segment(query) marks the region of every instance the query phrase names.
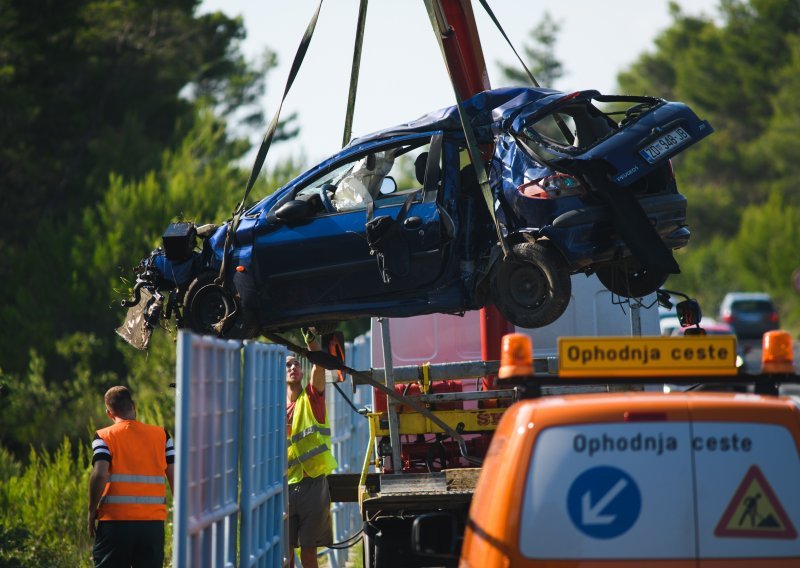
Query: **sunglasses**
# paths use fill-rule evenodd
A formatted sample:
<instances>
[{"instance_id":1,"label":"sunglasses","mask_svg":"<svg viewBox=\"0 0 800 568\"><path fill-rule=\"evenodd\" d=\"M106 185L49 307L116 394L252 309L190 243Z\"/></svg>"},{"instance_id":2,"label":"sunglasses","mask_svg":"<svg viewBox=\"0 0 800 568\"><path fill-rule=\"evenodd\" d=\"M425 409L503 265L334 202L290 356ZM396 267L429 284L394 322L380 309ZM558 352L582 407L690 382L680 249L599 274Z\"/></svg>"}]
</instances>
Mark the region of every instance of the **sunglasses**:
<instances>
[{"instance_id":1,"label":"sunglasses","mask_svg":"<svg viewBox=\"0 0 800 568\"><path fill-rule=\"evenodd\" d=\"M286 368L289 369L294 366L301 367L300 362L296 360L291 360L286 362Z\"/></svg>"}]
</instances>

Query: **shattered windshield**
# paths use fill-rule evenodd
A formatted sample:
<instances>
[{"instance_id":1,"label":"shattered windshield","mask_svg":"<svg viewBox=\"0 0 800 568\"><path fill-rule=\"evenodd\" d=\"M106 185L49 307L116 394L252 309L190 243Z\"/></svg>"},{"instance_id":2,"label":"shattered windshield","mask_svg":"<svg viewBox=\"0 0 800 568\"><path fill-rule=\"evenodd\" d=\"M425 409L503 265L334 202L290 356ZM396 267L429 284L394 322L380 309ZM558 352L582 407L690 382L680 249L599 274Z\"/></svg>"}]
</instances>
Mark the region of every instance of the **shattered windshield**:
<instances>
[{"instance_id":1,"label":"shattered windshield","mask_svg":"<svg viewBox=\"0 0 800 568\"><path fill-rule=\"evenodd\" d=\"M618 130L651 110L659 101L654 99L635 97L600 97L571 103L560 107L543 116L535 115L523 125L522 132L517 133L526 143L554 147L570 153L580 153L602 141Z\"/></svg>"}]
</instances>

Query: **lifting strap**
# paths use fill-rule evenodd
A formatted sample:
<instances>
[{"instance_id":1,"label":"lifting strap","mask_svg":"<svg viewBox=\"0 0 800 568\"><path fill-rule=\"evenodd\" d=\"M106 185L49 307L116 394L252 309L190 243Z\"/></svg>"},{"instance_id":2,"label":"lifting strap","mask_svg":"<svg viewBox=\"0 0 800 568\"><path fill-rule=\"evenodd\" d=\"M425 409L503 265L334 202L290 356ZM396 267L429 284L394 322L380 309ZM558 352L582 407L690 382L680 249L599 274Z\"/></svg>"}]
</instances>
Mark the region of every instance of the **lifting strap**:
<instances>
[{"instance_id":1,"label":"lifting strap","mask_svg":"<svg viewBox=\"0 0 800 568\"><path fill-rule=\"evenodd\" d=\"M265 160L279 123L279 119L283 104L298 73L311 41L322 5L323 0L319 0L319 3L306 29L294 58L280 103L268 127L260 146L241 201L234 212L226 234L223 257L219 275L215 282L219 285L225 282L226 269L229 256L229 250L247 201L248 196L257 179Z\"/></svg>"},{"instance_id":2,"label":"lifting strap","mask_svg":"<svg viewBox=\"0 0 800 568\"><path fill-rule=\"evenodd\" d=\"M532 84L536 87L540 87L540 85L526 65L521 57L515 48L493 12L488 4L487 0L479 0L480 3L498 29L519 61L529 78Z\"/></svg>"},{"instance_id":3,"label":"lifting strap","mask_svg":"<svg viewBox=\"0 0 800 568\"><path fill-rule=\"evenodd\" d=\"M466 443L463 436L441 419L434 413L415 400L414 397L407 397L399 394L385 385L373 379L369 373L352 369L327 352L321 351L313 351L295 344L276 333L267 332L263 335L271 341L284 346L293 352L306 358L314 365L318 365L326 369L342 371L379 390L399 403L407 405L429 419L451 437L457 444L463 458L473 465L481 465L482 460L468 454Z\"/></svg>"},{"instance_id":4,"label":"lifting strap","mask_svg":"<svg viewBox=\"0 0 800 568\"><path fill-rule=\"evenodd\" d=\"M450 64L446 55L443 38L454 34L453 28L447 26L442 13L433 6L433 2L437 2L438 8L438 0L425 0L425 4L428 11L430 20L442 54L455 95L460 118L465 137L470 158L488 210L496 231L497 237L505 259L510 253L506 240L496 216L494 205L494 198L489 183L483 161L469 117L464 109L463 100L453 79L453 75Z\"/></svg>"},{"instance_id":5,"label":"lifting strap","mask_svg":"<svg viewBox=\"0 0 800 568\"><path fill-rule=\"evenodd\" d=\"M348 101L343 135L342 146L346 146L350 140L359 74L367 7L368 0L361 0L360 5L356 33L348 97Z\"/></svg>"},{"instance_id":6,"label":"lifting strap","mask_svg":"<svg viewBox=\"0 0 800 568\"><path fill-rule=\"evenodd\" d=\"M503 28L488 4L487 0L479 0L482 6L496 26L498 30L506 41L525 71L531 82L536 87L541 87L516 50ZM552 115L561 132L571 146L574 142L574 136L566 124L561 117L557 115Z\"/></svg>"}]
</instances>

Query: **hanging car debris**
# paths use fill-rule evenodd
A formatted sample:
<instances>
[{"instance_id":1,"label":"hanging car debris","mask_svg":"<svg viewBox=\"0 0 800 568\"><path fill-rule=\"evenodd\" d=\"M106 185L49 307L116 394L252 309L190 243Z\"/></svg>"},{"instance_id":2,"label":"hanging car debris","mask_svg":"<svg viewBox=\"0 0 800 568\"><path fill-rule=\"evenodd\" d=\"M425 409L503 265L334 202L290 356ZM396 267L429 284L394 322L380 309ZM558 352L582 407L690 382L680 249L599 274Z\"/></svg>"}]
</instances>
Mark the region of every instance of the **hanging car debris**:
<instances>
[{"instance_id":1,"label":"hanging car debris","mask_svg":"<svg viewBox=\"0 0 800 568\"><path fill-rule=\"evenodd\" d=\"M459 313L493 303L516 326L532 328L548 325L562 314L570 299L571 273L596 273L606 288L623 297L641 297L656 291L678 268L671 251L687 245L686 200L677 190L670 159L714 131L684 104L650 97L605 96L595 91L565 93L543 88L510 88L485 91L463 102L479 145L495 148L487 167L498 227L494 225L471 167L457 105L436 111L411 122L353 140L345 148L246 210L231 229L231 220L220 226L176 222L165 231L163 245L141 261L131 301L124 302L135 319L117 330L123 338L143 349L155 322L147 314L176 319L178 326L232 338L251 338L262 333L368 316L401 317L432 313ZM503 255L498 233L510 249Z\"/></svg>"}]
</instances>

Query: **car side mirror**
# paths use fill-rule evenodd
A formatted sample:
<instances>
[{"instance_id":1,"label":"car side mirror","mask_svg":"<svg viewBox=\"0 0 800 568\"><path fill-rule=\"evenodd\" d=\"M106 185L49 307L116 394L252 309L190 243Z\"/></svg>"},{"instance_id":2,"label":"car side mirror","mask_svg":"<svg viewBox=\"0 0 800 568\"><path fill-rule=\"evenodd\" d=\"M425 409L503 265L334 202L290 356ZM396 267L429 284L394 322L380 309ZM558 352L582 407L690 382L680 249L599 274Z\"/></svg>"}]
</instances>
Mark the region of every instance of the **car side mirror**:
<instances>
[{"instance_id":1,"label":"car side mirror","mask_svg":"<svg viewBox=\"0 0 800 568\"><path fill-rule=\"evenodd\" d=\"M681 326L686 327L699 324L702 317L702 313L699 304L696 300L691 299L680 302L676 304L676 311Z\"/></svg>"},{"instance_id":2,"label":"car side mirror","mask_svg":"<svg viewBox=\"0 0 800 568\"><path fill-rule=\"evenodd\" d=\"M420 515L413 520L411 538L414 551L418 555L430 558L447 559L456 559L461 550L458 541L457 520L452 512L434 512Z\"/></svg>"},{"instance_id":3,"label":"car side mirror","mask_svg":"<svg viewBox=\"0 0 800 568\"><path fill-rule=\"evenodd\" d=\"M390 176L385 176L382 180L381 185L379 191L381 195L388 195L394 193L397 189L397 185L395 180Z\"/></svg>"},{"instance_id":4,"label":"car side mirror","mask_svg":"<svg viewBox=\"0 0 800 568\"><path fill-rule=\"evenodd\" d=\"M307 201L295 199L287 202L282 205L275 210L275 218L286 223L296 223L308 219L313 213L312 207Z\"/></svg>"}]
</instances>

